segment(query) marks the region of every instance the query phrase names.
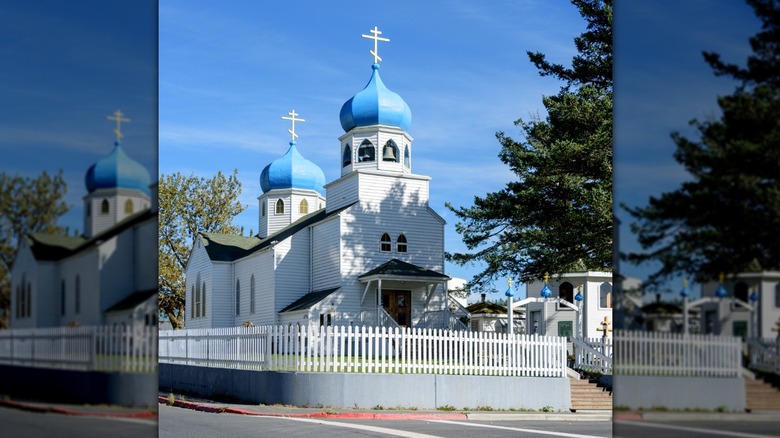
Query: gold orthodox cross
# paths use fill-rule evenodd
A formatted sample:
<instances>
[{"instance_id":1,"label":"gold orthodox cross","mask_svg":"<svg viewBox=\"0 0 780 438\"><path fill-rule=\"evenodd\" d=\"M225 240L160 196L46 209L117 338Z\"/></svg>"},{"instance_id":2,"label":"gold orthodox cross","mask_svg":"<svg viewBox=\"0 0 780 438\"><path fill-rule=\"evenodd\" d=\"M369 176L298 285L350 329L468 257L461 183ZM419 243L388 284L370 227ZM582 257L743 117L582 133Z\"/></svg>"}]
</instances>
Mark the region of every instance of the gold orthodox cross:
<instances>
[{"instance_id":1,"label":"gold orthodox cross","mask_svg":"<svg viewBox=\"0 0 780 438\"><path fill-rule=\"evenodd\" d=\"M607 316L605 316L603 321L600 323L601 327L596 329L598 331L604 332L602 337L606 338L608 337L608 333L612 331L613 330L609 327L611 324Z\"/></svg>"},{"instance_id":2,"label":"gold orthodox cross","mask_svg":"<svg viewBox=\"0 0 780 438\"><path fill-rule=\"evenodd\" d=\"M547 284L549 280L550 275L549 274L548 272L545 272L544 276L544 280L545 284Z\"/></svg>"},{"instance_id":3,"label":"gold orthodox cross","mask_svg":"<svg viewBox=\"0 0 780 438\"><path fill-rule=\"evenodd\" d=\"M388 42L391 41L387 38L377 36L383 33L375 26L373 30L368 31L374 35L370 35L362 34L361 37L374 40L374 49L369 51L374 57L374 64L378 64L378 61L382 61L382 59L378 54L378 41Z\"/></svg>"},{"instance_id":4,"label":"gold orthodox cross","mask_svg":"<svg viewBox=\"0 0 780 438\"><path fill-rule=\"evenodd\" d=\"M116 137L116 141L119 142L123 136L121 132L121 122L130 122L130 118L121 117L124 115L118 108L113 114L113 116L107 116L107 119L114 121L116 121L116 127L113 132L115 133Z\"/></svg>"},{"instance_id":5,"label":"gold orthodox cross","mask_svg":"<svg viewBox=\"0 0 780 438\"><path fill-rule=\"evenodd\" d=\"M295 132L295 121L304 122L306 121L303 119L298 119L294 116L300 115L297 113L295 113L294 108L292 111L288 113L291 116L289 117L282 116L281 118L285 120L290 120L291 122L291 127L292 128L287 131L291 134L291 139L293 142L297 136L298 138L298 136Z\"/></svg>"},{"instance_id":6,"label":"gold orthodox cross","mask_svg":"<svg viewBox=\"0 0 780 438\"><path fill-rule=\"evenodd\" d=\"M513 283L513 280L510 276L507 281L509 288L511 288Z\"/></svg>"}]
</instances>

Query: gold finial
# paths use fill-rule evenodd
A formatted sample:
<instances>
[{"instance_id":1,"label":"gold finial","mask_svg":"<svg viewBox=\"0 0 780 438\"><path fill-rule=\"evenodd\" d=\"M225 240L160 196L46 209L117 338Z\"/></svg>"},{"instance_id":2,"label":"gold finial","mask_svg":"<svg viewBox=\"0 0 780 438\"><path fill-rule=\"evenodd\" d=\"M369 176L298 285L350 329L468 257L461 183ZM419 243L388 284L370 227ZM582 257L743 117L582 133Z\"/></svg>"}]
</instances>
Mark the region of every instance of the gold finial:
<instances>
[{"instance_id":1,"label":"gold finial","mask_svg":"<svg viewBox=\"0 0 780 438\"><path fill-rule=\"evenodd\" d=\"M374 35L370 35L362 34L361 37L374 40L374 49L369 51L374 57L374 64L378 64L378 61L382 61L382 59L378 54L378 41L388 42L391 40L377 36L383 33L375 26L373 30L368 31Z\"/></svg>"},{"instance_id":2,"label":"gold finial","mask_svg":"<svg viewBox=\"0 0 780 438\"><path fill-rule=\"evenodd\" d=\"M578 292L580 292L581 293L583 285L581 282L577 287Z\"/></svg>"},{"instance_id":3,"label":"gold finial","mask_svg":"<svg viewBox=\"0 0 780 438\"><path fill-rule=\"evenodd\" d=\"M507 281L509 287L511 288L513 283L513 280L510 276Z\"/></svg>"},{"instance_id":4,"label":"gold finial","mask_svg":"<svg viewBox=\"0 0 780 438\"><path fill-rule=\"evenodd\" d=\"M682 280L683 289L685 289L687 286L687 278L685 277L683 277Z\"/></svg>"},{"instance_id":5,"label":"gold finial","mask_svg":"<svg viewBox=\"0 0 780 438\"><path fill-rule=\"evenodd\" d=\"M123 136L121 132L121 122L130 122L130 118L121 117L124 115L118 108L113 114L113 116L107 116L107 119L114 121L116 121L116 127L113 132L114 132L116 137L116 141L119 142Z\"/></svg>"},{"instance_id":6,"label":"gold finial","mask_svg":"<svg viewBox=\"0 0 780 438\"><path fill-rule=\"evenodd\" d=\"M723 283L725 278L725 274L722 272L720 273L719 274L719 283Z\"/></svg>"},{"instance_id":7,"label":"gold finial","mask_svg":"<svg viewBox=\"0 0 780 438\"><path fill-rule=\"evenodd\" d=\"M291 127L292 128L287 131L291 134L291 141L295 141L296 136L297 138L298 136L295 132L295 123L296 121L305 122L305 120L303 119L298 119L294 116L300 115L297 112L296 114L294 108L292 111L288 113L291 116L289 117L282 116L281 118L285 120L290 120L291 122Z\"/></svg>"},{"instance_id":8,"label":"gold finial","mask_svg":"<svg viewBox=\"0 0 780 438\"><path fill-rule=\"evenodd\" d=\"M547 284L549 280L549 276L550 277L548 272L545 272L544 276L544 280L545 284Z\"/></svg>"}]
</instances>

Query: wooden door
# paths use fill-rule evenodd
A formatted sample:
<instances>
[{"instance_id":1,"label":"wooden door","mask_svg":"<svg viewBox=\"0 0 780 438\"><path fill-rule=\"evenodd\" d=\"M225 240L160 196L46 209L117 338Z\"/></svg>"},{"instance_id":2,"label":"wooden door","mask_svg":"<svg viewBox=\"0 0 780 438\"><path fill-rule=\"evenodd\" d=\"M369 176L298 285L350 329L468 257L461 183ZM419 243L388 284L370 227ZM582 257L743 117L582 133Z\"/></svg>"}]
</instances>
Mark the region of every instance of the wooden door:
<instances>
[{"instance_id":1,"label":"wooden door","mask_svg":"<svg viewBox=\"0 0 780 438\"><path fill-rule=\"evenodd\" d=\"M411 325L411 291L405 290L396 290L382 289L382 304L385 311L402 327L407 327Z\"/></svg>"}]
</instances>

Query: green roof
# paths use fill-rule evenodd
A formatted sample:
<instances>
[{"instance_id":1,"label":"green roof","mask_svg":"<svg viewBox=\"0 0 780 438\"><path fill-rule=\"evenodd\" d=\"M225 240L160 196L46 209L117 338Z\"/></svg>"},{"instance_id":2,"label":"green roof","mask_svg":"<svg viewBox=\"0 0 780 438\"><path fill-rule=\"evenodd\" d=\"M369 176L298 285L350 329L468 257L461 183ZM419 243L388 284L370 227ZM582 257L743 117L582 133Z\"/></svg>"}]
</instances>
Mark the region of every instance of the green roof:
<instances>
[{"instance_id":1,"label":"green roof","mask_svg":"<svg viewBox=\"0 0 780 438\"><path fill-rule=\"evenodd\" d=\"M466 307L467 311L472 314L500 314L507 315L507 307L491 302L477 302L479 303L474 303Z\"/></svg>"},{"instance_id":2,"label":"green roof","mask_svg":"<svg viewBox=\"0 0 780 438\"><path fill-rule=\"evenodd\" d=\"M320 291L312 292L306 294L280 311L280 313L289 312L308 309L320 302L339 289L338 287Z\"/></svg>"},{"instance_id":3,"label":"green roof","mask_svg":"<svg viewBox=\"0 0 780 438\"><path fill-rule=\"evenodd\" d=\"M396 259L391 260L357 277L361 279L373 276L392 277L423 278L441 280L450 280L449 276Z\"/></svg>"},{"instance_id":4,"label":"green roof","mask_svg":"<svg viewBox=\"0 0 780 438\"><path fill-rule=\"evenodd\" d=\"M215 261L233 261L269 247L273 243L285 240L301 230L329 218L354 205L354 203L327 213L325 208L302 217L294 223L265 238L260 238L256 236L248 237L237 235L199 232L199 235L203 242L210 260Z\"/></svg>"},{"instance_id":5,"label":"green roof","mask_svg":"<svg viewBox=\"0 0 780 438\"><path fill-rule=\"evenodd\" d=\"M153 212L149 209L141 211L126 218L118 223L113 227L93 236L88 239L82 236L71 236L54 234L38 233L27 233L27 239L36 260L55 261L68 257L118 234L134 225L152 217L157 217L157 211Z\"/></svg>"}]
</instances>

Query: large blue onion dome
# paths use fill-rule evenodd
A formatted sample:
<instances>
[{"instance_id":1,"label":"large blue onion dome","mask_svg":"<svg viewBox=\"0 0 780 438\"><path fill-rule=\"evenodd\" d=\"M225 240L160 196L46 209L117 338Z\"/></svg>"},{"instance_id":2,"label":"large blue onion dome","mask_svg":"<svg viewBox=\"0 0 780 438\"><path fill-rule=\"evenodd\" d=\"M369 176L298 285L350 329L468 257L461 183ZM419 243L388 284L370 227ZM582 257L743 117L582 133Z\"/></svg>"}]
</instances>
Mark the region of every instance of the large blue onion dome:
<instances>
[{"instance_id":1,"label":"large blue onion dome","mask_svg":"<svg viewBox=\"0 0 780 438\"><path fill-rule=\"evenodd\" d=\"M119 142L115 142L115 146L111 153L106 157L98 161L89 168L85 176L85 184L88 192L91 193L97 189L108 188L117 188L136 189L150 196L150 189L151 179L148 171L139 163L128 156L124 151Z\"/></svg>"},{"instance_id":2,"label":"large blue onion dome","mask_svg":"<svg viewBox=\"0 0 780 438\"><path fill-rule=\"evenodd\" d=\"M372 65L373 73L365 88L350 99L342 106L340 113L340 122L345 133L356 127L378 125L386 125L398 127L406 131L410 128L411 120L411 111L406 102L396 93L388 89L383 83L378 72L380 66L376 63Z\"/></svg>"},{"instance_id":3,"label":"large blue onion dome","mask_svg":"<svg viewBox=\"0 0 780 438\"><path fill-rule=\"evenodd\" d=\"M314 190L325 196L325 176L321 168L312 162L304 158L297 149L295 141L290 141L290 147L284 156L275 160L265 167L262 172L260 178L261 189L265 192L274 189L288 189L292 188Z\"/></svg>"}]
</instances>

